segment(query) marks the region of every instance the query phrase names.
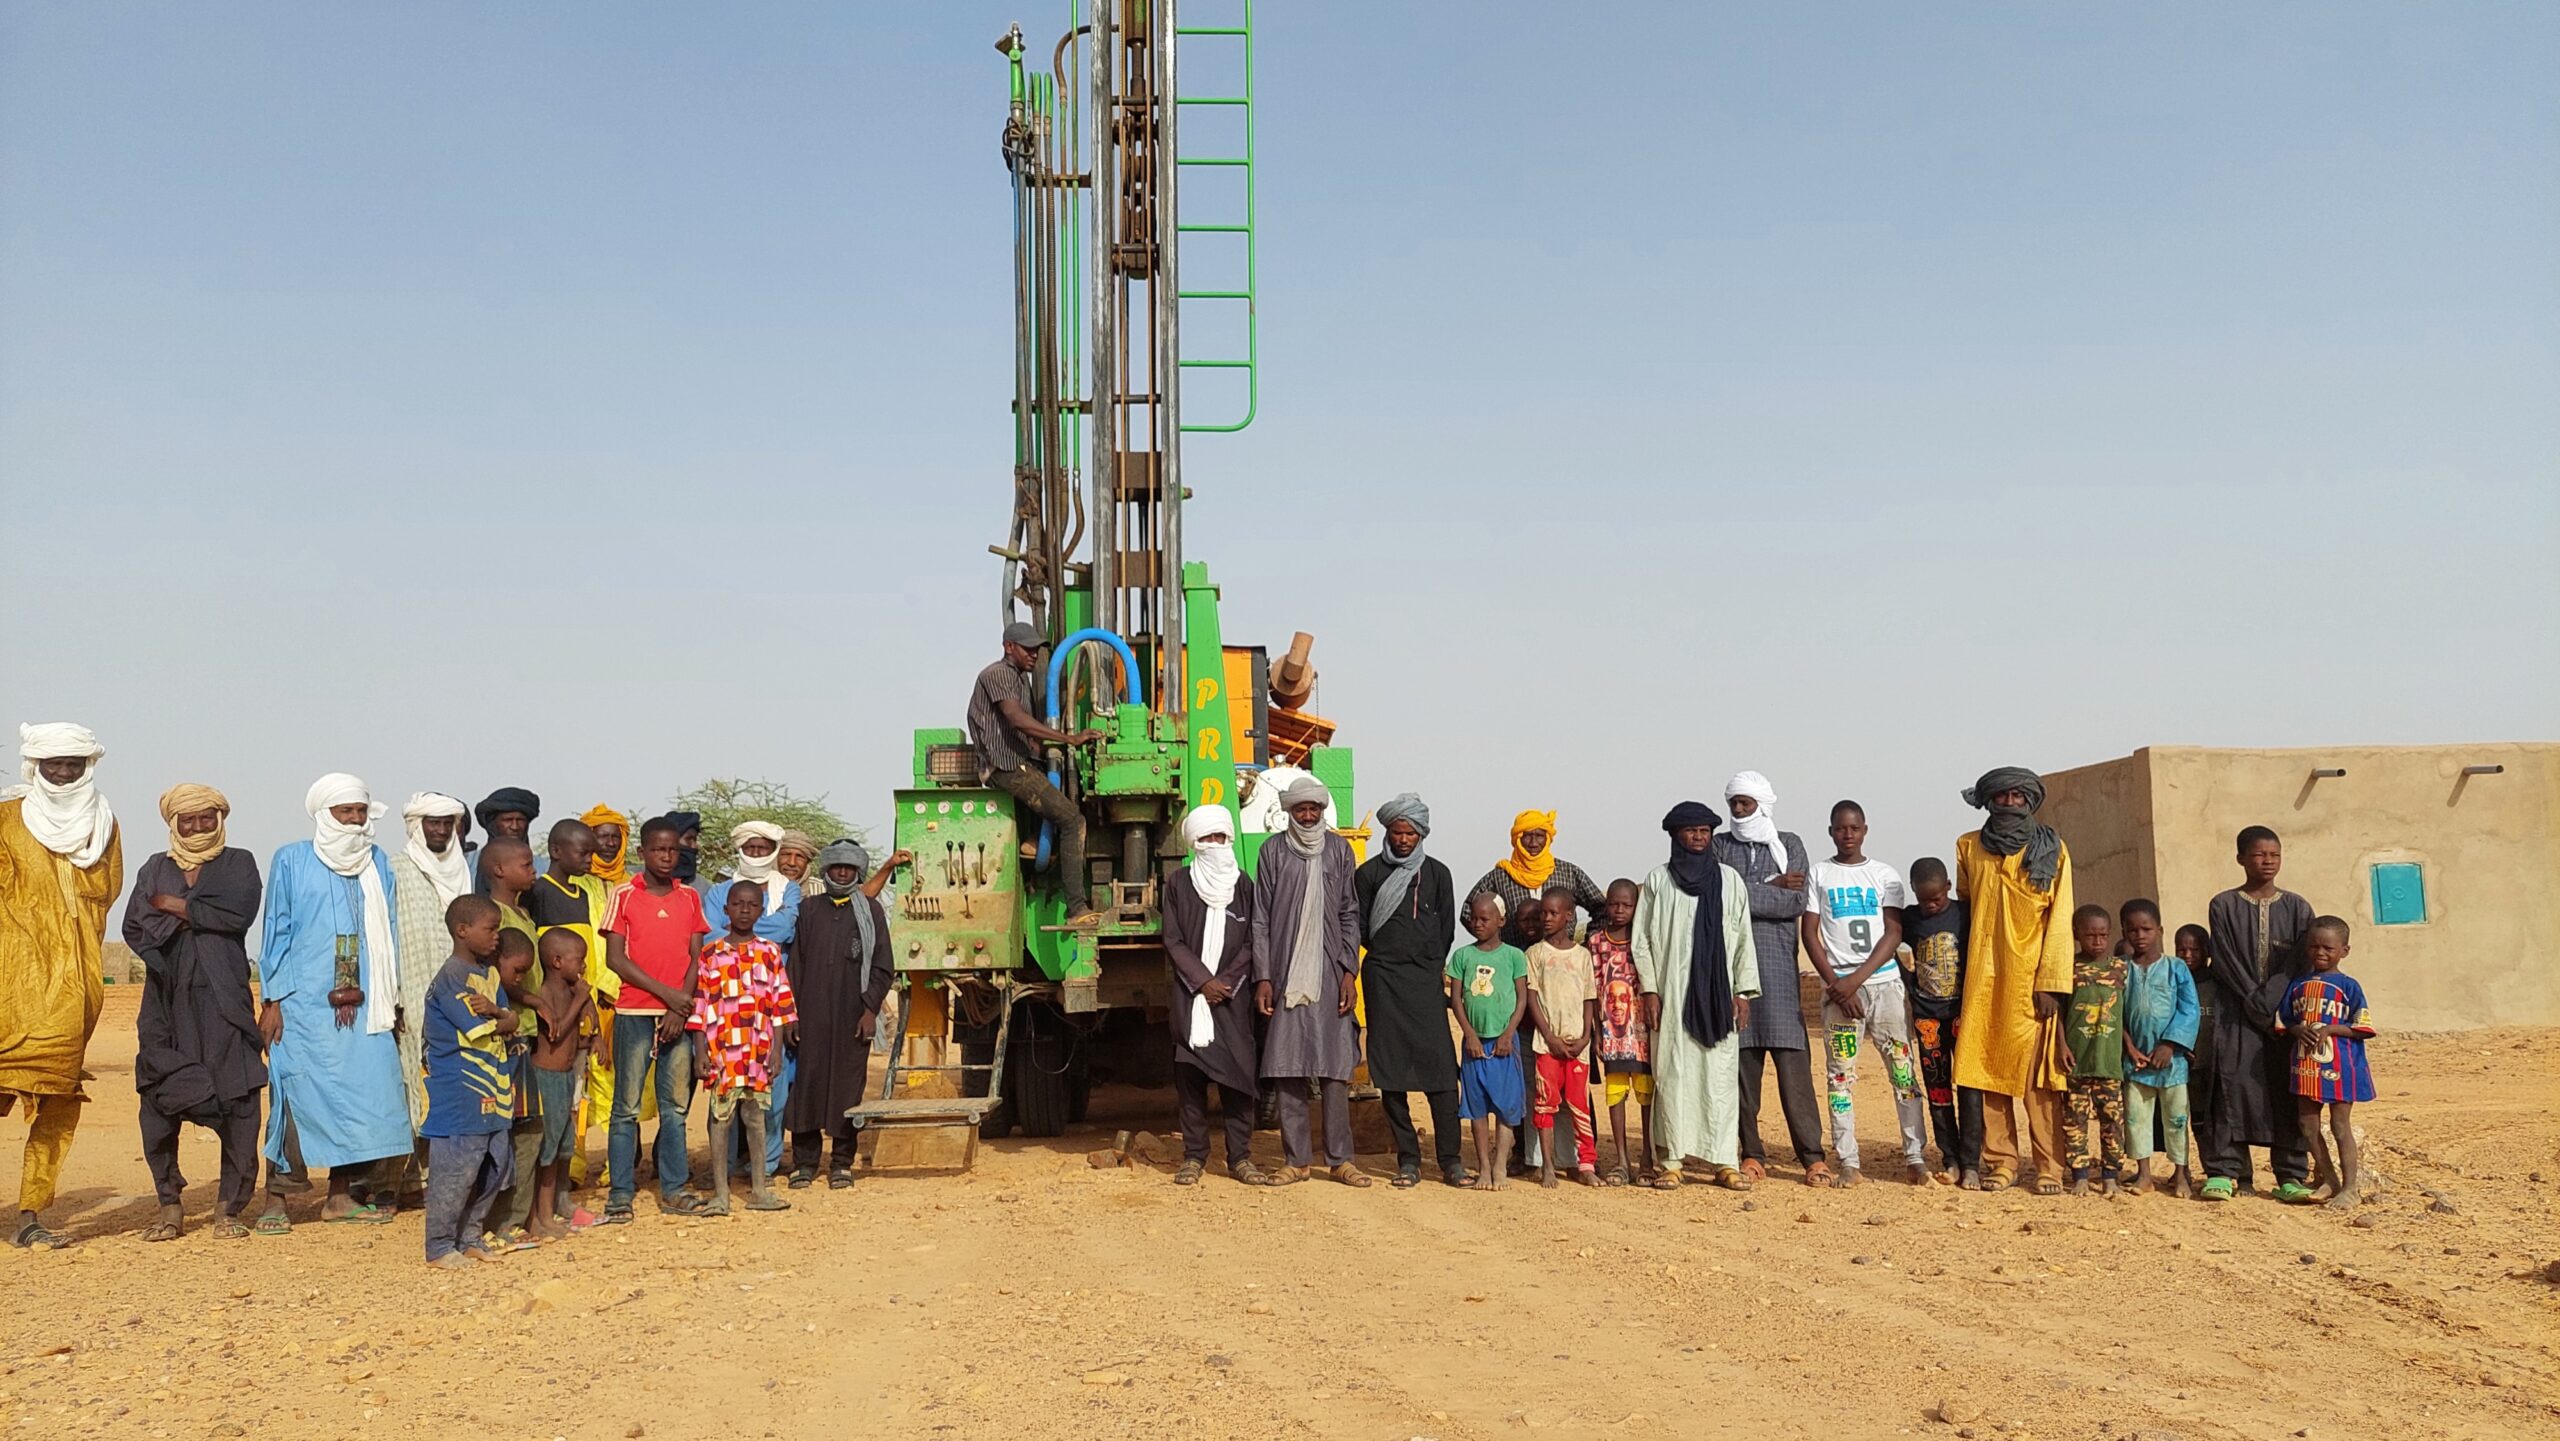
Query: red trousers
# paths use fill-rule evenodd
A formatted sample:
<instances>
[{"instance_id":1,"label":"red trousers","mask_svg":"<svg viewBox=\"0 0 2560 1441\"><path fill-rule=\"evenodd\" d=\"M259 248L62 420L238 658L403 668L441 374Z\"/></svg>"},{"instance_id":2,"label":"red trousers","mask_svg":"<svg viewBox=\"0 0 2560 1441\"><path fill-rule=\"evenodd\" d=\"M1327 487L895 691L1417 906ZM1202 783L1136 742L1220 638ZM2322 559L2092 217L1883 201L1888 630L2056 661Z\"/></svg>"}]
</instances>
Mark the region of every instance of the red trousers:
<instances>
[{"instance_id":1,"label":"red trousers","mask_svg":"<svg viewBox=\"0 0 2560 1441\"><path fill-rule=\"evenodd\" d=\"M1587 1169L1596 1167L1596 1127L1588 1092L1589 1067L1582 1058L1564 1058L1541 1052L1535 1055L1537 1085L1532 1107L1532 1123L1538 1130L1552 1129L1558 1110L1569 1111L1575 1136L1577 1166Z\"/></svg>"}]
</instances>

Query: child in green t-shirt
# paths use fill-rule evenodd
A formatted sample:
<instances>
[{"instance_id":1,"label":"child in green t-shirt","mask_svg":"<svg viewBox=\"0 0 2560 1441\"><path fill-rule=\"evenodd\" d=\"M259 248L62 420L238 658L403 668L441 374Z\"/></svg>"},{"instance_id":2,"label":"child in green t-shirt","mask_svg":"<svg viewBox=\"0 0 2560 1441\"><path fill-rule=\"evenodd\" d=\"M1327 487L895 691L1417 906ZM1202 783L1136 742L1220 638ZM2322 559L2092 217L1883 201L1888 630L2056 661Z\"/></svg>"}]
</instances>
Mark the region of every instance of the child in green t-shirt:
<instances>
[{"instance_id":1,"label":"child in green t-shirt","mask_svg":"<svg viewBox=\"0 0 2560 1441\"><path fill-rule=\"evenodd\" d=\"M2073 989L2063 1015L2063 1042L2069 1054L2071 1080L2064 1123L2064 1160L2072 1169L2071 1195L2086 1195L2092 1178L2088 1162L2096 1160L2103 1194L2112 1196L2118 1193L2124 1152L2123 1049L2123 1001L2127 960L2113 951L2112 918L2103 906L2082 905L2074 917Z\"/></svg>"},{"instance_id":2,"label":"child in green t-shirt","mask_svg":"<svg viewBox=\"0 0 2560 1441\"><path fill-rule=\"evenodd\" d=\"M1525 1119L1526 1090L1513 1039L1527 1005L1527 960L1519 949L1502 941L1504 903L1490 891L1468 897L1465 923L1474 943L1456 948L1446 964L1448 1003L1462 1025L1460 1110L1470 1122L1477 1161L1474 1189L1503 1189L1515 1131Z\"/></svg>"}]
</instances>

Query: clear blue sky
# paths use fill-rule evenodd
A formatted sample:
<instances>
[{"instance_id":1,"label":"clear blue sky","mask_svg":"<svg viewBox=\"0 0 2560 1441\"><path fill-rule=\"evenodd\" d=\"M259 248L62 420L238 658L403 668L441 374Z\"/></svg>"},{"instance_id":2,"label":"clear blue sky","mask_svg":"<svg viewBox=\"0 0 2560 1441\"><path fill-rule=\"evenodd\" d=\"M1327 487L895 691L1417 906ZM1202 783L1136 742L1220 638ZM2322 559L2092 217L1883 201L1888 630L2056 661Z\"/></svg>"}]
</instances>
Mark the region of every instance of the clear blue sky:
<instances>
[{"instance_id":1,"label":"clear blue sky","mask_svg":"<svg viewBox=\"0 0 2560 1441\"><path fill-rule=\"evenodd\" d=\"M1866 799L1881 857L1941 853L1967 821L1955 791L1994 762L2061 768L2156 743L2259 745L2550 737L2560 704L2560 92L2560 8L2542 4L1792 7L1292 4L1265 4L1260 57L1265 393L1255 428L1190 448L1192 550L1226 583L1231 638L1318 634L1323 708L1358 747L1365 802L1420 789L1462 877L1496 857L1513 809L1560 807L1562 853L1605 872L1650 864L1661 810L1749 765L1775 778L1785 825L1813 835L1830 799ZM603 798L643 808L716 773L784 779L878 826L918 724L950 724L994 643L995 561L1007 500L1010 309L998 35L1017 18L1045 52L1065 5L0 4L0 719L78 719L99 730L134 858L162 843L152 798L181 778L228 790L236 840L263 850L308 832L299 797L321 770L355 770L384 797L529 784L557 815Z\"/></svg>"}]
</instances>

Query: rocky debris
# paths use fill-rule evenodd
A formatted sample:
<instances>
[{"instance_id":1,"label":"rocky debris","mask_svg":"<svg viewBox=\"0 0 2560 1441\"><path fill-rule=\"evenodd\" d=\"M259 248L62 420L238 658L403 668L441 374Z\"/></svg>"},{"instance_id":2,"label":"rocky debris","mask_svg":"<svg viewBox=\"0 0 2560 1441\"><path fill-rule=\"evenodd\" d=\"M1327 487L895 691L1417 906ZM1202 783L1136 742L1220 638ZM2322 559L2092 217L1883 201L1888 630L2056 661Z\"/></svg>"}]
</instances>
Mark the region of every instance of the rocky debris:
<instances>
[{"instance_id":1,"label":"rocky debris","mask_svg":"<svg viewBox=\"0 0 2560 1441\"><path fill-rule=\"evenodd\" d=\"M1934 1408L1932 1414L1940 1422L1952 1425L1967 1425L1981 1420L1983 1414L1980 1407L1962 1396L1950 1395L1941 1398Z\"/></svg>"}]
</instances>

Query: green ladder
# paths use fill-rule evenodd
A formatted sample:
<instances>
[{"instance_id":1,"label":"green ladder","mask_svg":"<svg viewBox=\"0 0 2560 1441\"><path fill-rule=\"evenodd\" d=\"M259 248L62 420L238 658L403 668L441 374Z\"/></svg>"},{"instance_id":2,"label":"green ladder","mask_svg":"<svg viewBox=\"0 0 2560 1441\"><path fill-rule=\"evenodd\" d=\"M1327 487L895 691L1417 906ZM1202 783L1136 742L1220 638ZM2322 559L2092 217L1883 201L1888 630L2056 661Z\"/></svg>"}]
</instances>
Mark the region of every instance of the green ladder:
<instances>
[{"instance_id":1,"label":"green ladder","mask_svg":"<svg viewBox=\"0 0 2560 1441\"><path fill-rule=\"evenodd\" d=\"M1176 156L1176 165L1218 168L1240 168L1244 173L1244 215L1241 223L1194 223L1177 220L1176 234L1241 235L1244 246L1244 286L1239 290L1177 290L1177 302L1195 300L1243 304L1246 317L1246 355L1242 358L1179 358L1178 366L1189 369L1242 370L1247 384L1244 416L1230 423L1196 423L1186 420L1178 428L1184 432L1233 433L1249 427L1258 412L1258 327L1255 213L1255 132L1253 108L1253 0L1241 0L1240 22L1234 25L1175 25L1177 38L1236 39L1242 46L1243 93L1239 95L1176 95L1177 106L1241 107L1244 115L1244 153L1239 156Z\"/></svg>"}]
</instances>

